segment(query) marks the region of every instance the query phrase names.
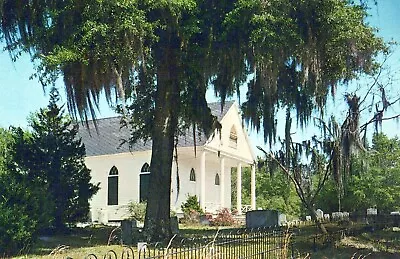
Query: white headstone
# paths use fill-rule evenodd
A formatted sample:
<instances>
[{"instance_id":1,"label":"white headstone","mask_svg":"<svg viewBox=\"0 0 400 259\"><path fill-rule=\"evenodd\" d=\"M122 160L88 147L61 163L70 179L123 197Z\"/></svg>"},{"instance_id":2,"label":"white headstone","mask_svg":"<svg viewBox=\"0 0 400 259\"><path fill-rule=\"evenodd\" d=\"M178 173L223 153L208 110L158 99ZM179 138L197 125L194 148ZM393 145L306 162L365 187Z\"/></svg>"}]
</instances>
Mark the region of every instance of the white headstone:
<instances>
[{"instance_id":1,"label":"white headstone","mask_svg":"<svg viewBox=\"0 0 400 259\"><path fill-rule=\"evenodd\" d=\"M324 220L329 221L330 219L330 215L328 214L324 214Z\"/></svg>"},{"instance_id":2,"label":"white headstone","mask_svg":"<svg viewBox=\"0 0 400 259\"><path fill-rule=\"evenodd\" d=\"M278 216L278 225L282 226L286 224L287 222L286 215L282 213L281 215L281 212Z\"/></svg>"},{"instance_id":3,"label":"white headstone","mask_svg":"<svg viewBox=\"0 0 400 259\"><path fill-rule=\"evenodd\" d=\"M306 221L311 221L311 216L308 215L305 217Z\"/></svg>"},{"instance_id":4,"label":"white headstone","mask_svg":"<svg viewBox=\"0 0 400 259\"><path fill-rule=\"evenodd\" d=\"M145 254L147 247L147 243L145 242L138 242L137 245L137 249L139 253L144 252Z\"/></svg>"},{"instance_id":5,"label":"white headstone","mask_svg":"<svg viewBox=\"0 0 400 259\"><path fill-rule=\"evenodd\" d=\"M332 220L334 221L338 221L343 220L343 212L333 212L332 215Z\"/></svg>"},{"instance_id":6,"label":"white headstone","mask_svg":"<svg viewBox=\"0 0 400 259\"><path fill-rule=\"evenodd\" d=\"M323 215L324 215L323 211L321 209L317 209L316 213L317 219L323 219Z\"/></svg>"},{"instance_id":7,"label":"white headstone","mask_svg":"<svg viewBox=\"0 0 400 259\"><path fill-rule=\"evenodd\" d=\"M367 211L367 215L377 215L378 213L376 208L368 208Z\"/></svg>"}]
</instances>

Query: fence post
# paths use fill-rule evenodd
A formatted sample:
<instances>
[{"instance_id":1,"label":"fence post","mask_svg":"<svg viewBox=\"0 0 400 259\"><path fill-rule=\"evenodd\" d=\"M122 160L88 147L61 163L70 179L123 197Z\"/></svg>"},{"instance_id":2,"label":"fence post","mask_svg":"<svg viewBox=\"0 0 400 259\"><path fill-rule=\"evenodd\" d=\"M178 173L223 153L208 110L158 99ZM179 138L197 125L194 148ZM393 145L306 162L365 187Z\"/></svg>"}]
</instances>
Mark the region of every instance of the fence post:
<instances>
[{"instance_id":1,"label":"fence post","mask_svg":"<svg viewBox=\"0 0 400 259\"><path fill-rule=\"evenodd\" d=\"M317 236L314 236L313 245L313 251L316 252L317 250L316 244L316 240Z\"/></svg>"},{"instance_id":2,"label":"fence post","mask_svg":"<svg viewBox=\"0 0 400 259\"><path fill-rule=\"evenodd\" d=\"M294 253L294 244L292 241L291 246L291 259L294 259L295 258Z\"/></svg>"}]
</instances>

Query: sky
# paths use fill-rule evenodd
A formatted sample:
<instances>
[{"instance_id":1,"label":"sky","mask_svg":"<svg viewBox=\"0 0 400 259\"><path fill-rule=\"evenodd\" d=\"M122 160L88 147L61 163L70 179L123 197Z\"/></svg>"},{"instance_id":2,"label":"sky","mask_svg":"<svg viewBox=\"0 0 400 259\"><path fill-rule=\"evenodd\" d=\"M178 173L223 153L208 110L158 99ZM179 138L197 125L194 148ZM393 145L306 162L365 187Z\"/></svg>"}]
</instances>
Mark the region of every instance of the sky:
<instances>
[{"instance_id":1,"label":"sky","mask_svg":"<svg viewBox=\"0 0 400 259\"><path fill-rule=\"evenodd\" d=\"M34 72L34 68L28 55L22 55L16 62L12 62L7 52L0 52L0 127L18 126L27 127L27 117L32 113L47 105L49 99L48 94L43 89L40 83L35 79L29 79ZM399 17L400 11L400 1L396 0L379 0L377 8L373 7L370 11L371 16L367 19L372 26L379 28L378 34L383 37L386 41L394 40L400 43L400 21ZM394 51L390 59L388 60L387 65L395 78L399 78L400 70L400 45ZM115 114L108 106L104 98L101 100L98 118L114 116ZM394 136L400 128L397 124L393 123L384 124L383 131L390 136ZM263 142L263 136L248 128L253 145ZM61 101L66 102L65 94L62 80L59 80L56 85L59 89L61 94ZM345 110L345 103L336 101L333 105L335 110L340 112ZM399 84L400 80L395 79L393 86L394 91L400 88ZM296 135L300 137L306 133L299 131ZM213 101L211 93L208 93L208 100ZM0 49L5 46L0 43ZM282 127L278 128L278 135ZM337 100L343 100L339 97L336 97ZM397 105L398 110L400 110L400 105ZM259 154L256 148L254 151ZM358 84L362 84L361 80Z\"/></svg>"}]
</instances>

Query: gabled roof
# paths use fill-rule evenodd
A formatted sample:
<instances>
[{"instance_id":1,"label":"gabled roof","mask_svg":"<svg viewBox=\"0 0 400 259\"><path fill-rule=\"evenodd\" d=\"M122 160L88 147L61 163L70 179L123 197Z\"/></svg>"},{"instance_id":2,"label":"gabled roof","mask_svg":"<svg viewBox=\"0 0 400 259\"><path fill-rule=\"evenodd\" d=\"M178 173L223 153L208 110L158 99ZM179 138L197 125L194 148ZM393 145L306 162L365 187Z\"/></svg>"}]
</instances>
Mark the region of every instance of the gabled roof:
<instances>
[{"instance_id":1,"label":"gabled roof","mask_svg":"<svg viewBox=\"0 0 400 259\"><path fill-rule=\"evenodd\" d=\"M108 155L122 153L151 150L152 145L152 141L150 140L146 142L139 140L129 148L128 143L121 144L124 140L128 140L130 135L129 129L125 127L120 128L120 117L112 117L110 118L103 118L96 121L98 130L97 133L93 123L89 120L89 130L84 126L79 126L79 133L78 133L86 147L86 155L91 156ZM235 101L227 101L221 111L221 103L209 103L208 105L213 115L217 116L217 117L220 122ZM194 146L194 138L192 130L188 130L186 134L178 137L178 147L187 147ZM196 145L201 146L205 144L208 138L201 132L197 131L195 135L196 139Z\"/></svg>"}]
</instances>

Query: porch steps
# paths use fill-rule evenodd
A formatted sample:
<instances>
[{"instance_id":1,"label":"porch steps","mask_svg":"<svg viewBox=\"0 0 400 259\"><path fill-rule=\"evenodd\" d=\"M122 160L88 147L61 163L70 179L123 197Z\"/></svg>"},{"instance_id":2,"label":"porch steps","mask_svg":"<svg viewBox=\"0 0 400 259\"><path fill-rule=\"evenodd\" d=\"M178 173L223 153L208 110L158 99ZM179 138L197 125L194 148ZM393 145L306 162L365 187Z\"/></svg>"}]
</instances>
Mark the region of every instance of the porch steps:
<instances>
[{"instance_id":1,"label":"porch steps","mask_svg":"<svg viewBox=\"0 0 400 259\"><path fill-rule=\"evenodd\" d=\"M246 225L246 216L244 215L234 215L233 217L238 224L241 225Z\"/></svg>"}]
</instances>

